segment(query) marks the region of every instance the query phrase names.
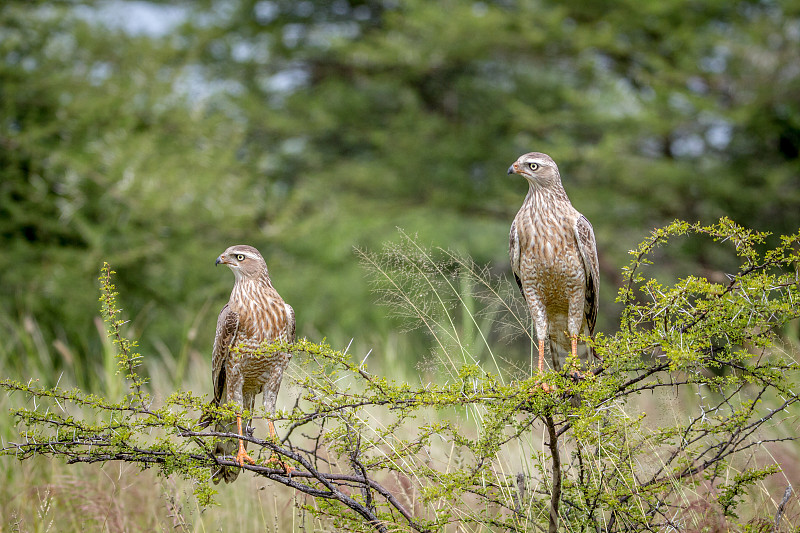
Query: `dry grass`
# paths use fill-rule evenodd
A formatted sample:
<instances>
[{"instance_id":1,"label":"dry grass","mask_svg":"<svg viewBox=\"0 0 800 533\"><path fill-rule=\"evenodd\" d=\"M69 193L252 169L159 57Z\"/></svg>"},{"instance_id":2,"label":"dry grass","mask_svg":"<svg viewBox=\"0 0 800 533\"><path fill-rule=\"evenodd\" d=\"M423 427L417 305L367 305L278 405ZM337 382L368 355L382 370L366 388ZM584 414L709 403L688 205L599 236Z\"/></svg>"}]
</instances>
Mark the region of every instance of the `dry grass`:
<instances>
[{"instance_id":1,"label":"dry grass","mask_svg":"<svg viewBox=\"0 0 800 533\"><path fill-rule=\"evenodd\" d=\"M795 444L772 443L754 448L749 454L740 456L727 467L727 482L744 467L763 466L774 463L781 465L783 471L772 475L758 483L748 496L747 502L736 509L740 519L725 516L717 502L720 491L719 482L713 486L702 476L698 476L694 488L688 486L680 493L682 514L678 517L683 525L682 531L708 533L738 531L745 526L752 527L754 531L787 532L800 530L800 499L797 492L800 488L796 481L800 479L800 448ZM702 400L699 393L690 394L687 390L662 390L658 392L641 395L629 403L626 408L630 413L647 413L648 426L652 428L676 424L690 416L693 405ZM797 431L799 412L795 408L780 423L765 432L752 436L754 441ZM643 472L660 466L658 453L646 454L650 462L639 465ZM778 529L774 529L776 515L782 503L784 504ZM792 493L787 502L783 501L787 486L792 486Z\"/></svg>"},{"instance_id":2,"label":"dry grass","mask_svg":"<svg viewBox=\"0 0 800 533\"><path fill-rule=\"evenodd\" d=\"M66 465L44 460L28 461L22 465L5 459L4 471L14 470L12 483L3 487L0 508L3 519L0 531L41 532L100 531L114 533L141 531L207 532L214 531L281 531L320 530L311 526L310 517L296 508L293 493L284 487L248 476L240 476L236 483L221 488L217 506L204 509L198 508L189 483L180 480L159 478L154 470L140 471L136 468L121 464L93 465Z\"/></svg>"}]
</instances>

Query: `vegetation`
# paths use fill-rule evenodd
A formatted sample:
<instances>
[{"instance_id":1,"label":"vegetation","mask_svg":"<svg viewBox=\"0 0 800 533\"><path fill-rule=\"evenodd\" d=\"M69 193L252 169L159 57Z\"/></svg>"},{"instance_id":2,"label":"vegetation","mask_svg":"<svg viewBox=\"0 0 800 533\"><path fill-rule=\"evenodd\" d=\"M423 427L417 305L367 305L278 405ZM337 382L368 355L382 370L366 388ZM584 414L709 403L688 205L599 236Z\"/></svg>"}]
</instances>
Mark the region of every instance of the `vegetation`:
<instances>
[{"instance_id":1,"label":"vegetation","mask_svg":"<svg viewBox=\"0 0 800 533\"><path fill-rule=\"evenodd\" d=\"M755 229L786 235L797 228L800 133L800 77L796 72L799 7L790 1L671 2L449 2L445 8L423 0L315 2L241 0L188 2L39 3L11 1L0 7L0 240L0 302L4 337L13 336L13 324L35 320L46 343L69 347L78 382L88 384L103 350L90 317L95 310L91 280L103 260L115 265L137 338L166 359L187 359L186 350L207 353L213 331L213 316L228 291L230 279L209 267L218 253L237 241L252 244L264 252L278 289L297 309L300 333L345 344L354 336L357 347L377 346L399 326L376 307L352 254L353 246L377 248L402 228L426 243L452 248L507 272L505 237L526 185L503 172L522 153L534 149L550 153L559 164L573 204L593 222L599 245L604 287L616 287L628 248L653 229L677 218L710 223L724 215ZM700 241L691 241L655 263L674 280L689 270L711 277L736 267ZM600 330L613 332L619 311L611 289L602 291ZM424 352L425 337L408 337L410 352ZM54 353L54 366L65 366Z\"/></svg>"},{"instance_id":2,"label":"vegetation","mask_svg":"<svg viewBox=\"0 0 800 533\"><path fill-rule=\"evenodd\" d=\"M507 372L487 339L504 327L503 315L529 328L527 313L515 315L513 305L499 296L509 288L455 253L444 264L413 241L382 255L364 255L386 281L386 296L402 310L414 312L439 346L428 382L398 381L369 372L364 361L309 340L264 346L260 355L288 349L303 356L293 375L300 393L294 407L276 417L288 429L280 441L249 437L262 460L243 469L312 497L298 505L327 528L352 531L408 529L416 531L460 530L641 531L671 527L683 530L701 527L693 495L716 491L721 524L763 530L766 516L752 513L756 483L778 503L777 483L762 483L784 470L774 459L775 445L799 438L783 427L800 409L794 388L800 367L793 351L786 351L777 332L800 316L800 283L790 267L800 261L800 233L782 237L779 247L757 251L767 235L742 228L725 219L710 227L677 222L652 234L635 252L618 298L626 305L620 331L593 343L603 362L568 362L584 371L585 379L570 378L571 373L550 371L543 377L555 390L547 393L538 385L539 375L522 379ZM120 331L123 325L108 265L101 274L103 314L118 352L118 363L129 384L128 392L118 403L90 393L4 379L0 386L34 400L33 406L13 409L21 437L1 450L22 460L41 454L78 463L118 461L158 468L161 476L178 476L192 483L200 505L212 504L216 493L209 483L214 467L236 464L233 457L214 457L214 440L234 435L197 429L198 412L232 420L236 413L229 407L213 408L191 392L178 391L158 403L145 390L145 381L135 372L141 358ZM670 287L642 274L655 248L689 233L731 242L742 264L725 285L690 276ZM640 410L643 392L663 399L671 395L697 397L675 421L650 420L655 413ZM456 314L478 326L481 318L483 344L478 350L467 344ZM294 468L293 472L265 462L273 453ZM793 523L781 506L775 521ZM492 353L483 365L475 353ZM747 509L747 522L740 522L741 507ZM533 435L543 426L541 441ZM781 477L790 492L789 476Z\"/></svg>"},{"instance_id":3,"label":"vegetation","mask_svg":"<svg viewBox=\"0 0 800 533\"><path fill-rule=\"evenodd\" d=\"M800 5L790 0L687 1L515 0L434 3L423 0L251 0L44 2L9 0L0 4L0 378L18 393L0 398L2 448L19 442L18 423L44 438L60 435L43 412L100 436L124 421L132 433L111 438L114 454L131 444L175 454L176 462L156 461L165 477L129 469L63 467L53 460L0 458L6 480L0 491L1 526L20 531L88 521L106 530L299 528L323 529L339 519L365 523L353 509L281 487L281 473L259 471L213 497L221 504L213 520L192 495L215 460L203 455L214 436L186 436L208 389L208 360L216 314L230 291L230 275L211 268L216 255L233 243L251 243L263 252L277 289L296 310L301 345L279 405L298 407L281 414L284 432L322 408L321 399L343 408L300 425L282 443L253 442L255 446L317 458L327 436L365 435L358 448L370 478L394 495L422 529L456 521L473 528L547 526L553 477L548 429L556 432L562 483L559 516L563 528L580 529L582 519L621 529L648 521L691 530L736 524L765 529L764 518L796 526L796 500L779 476L797 480L793 384L798 332L790 276L800 200ZM570 200L592 221L598 241L602 282L597 347L606 356L593 381L574 383L551 374L562 393L551 398L530 391L530 340L526 314L512 284L508 285L507 231L526 186L504 175L509 163L530 149L547 152L558 162ZM104 322L97 314L95 272L106 261L113 265L125 310ZM319 473L356 477L347 438L326 449ZM372 514L409 528L399 509L377 491L371 495L374 511L356 487L349 495ZM119 351L144 355L130 379L141 385L139 401L115 373ZM379 406L375 380L385 389L384 401L425 400L397 410ZM455 383L482 386L489 397L454 391ZM623 271L632 244L645 240L633 264ZM90 458L86 449L64 447L54 451ZM369 463L380 453L406 462ZM323 480L309 476L301 481L318 490ZM636 278L647 260L651 281ZM595 518L580 517L595 501ZM717 454L701 473L691 469ZM776 463L785 473L766 475Z\"/></svg>"}]
</instances>

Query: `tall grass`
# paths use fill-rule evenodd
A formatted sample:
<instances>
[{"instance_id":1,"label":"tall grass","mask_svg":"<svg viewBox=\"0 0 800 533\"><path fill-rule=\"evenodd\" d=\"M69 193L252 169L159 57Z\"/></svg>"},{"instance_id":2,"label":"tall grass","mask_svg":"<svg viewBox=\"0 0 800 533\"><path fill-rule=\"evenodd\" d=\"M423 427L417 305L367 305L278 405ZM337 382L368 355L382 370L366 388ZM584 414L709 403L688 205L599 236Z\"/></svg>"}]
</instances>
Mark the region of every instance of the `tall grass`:
<instances>
[{"instance_id":1,"label":"tall grass","mask_svg":"<svg viewBox=\"0 0 800 533\"><path fill-rule=\"evenodd\" d=\"M165 479L152 470L145 470L119 463L70 465L47 458L19 462L9 457L0 457L0 468L3 472L0 490L0 531L36 532L107 531L175 531L198 532L225 531L330 531L331 525L313 517L304 507L316 505L313 499L297 494L283 486L257 477L243 475L233 484L220 486L216 506L200 508L193 494L194 484L174 477ZM70 349L60 344L46 345L34 319L15 321L7 318L1 322L6 343L1 343L0 375L21 380L31 379L68 389L76 386L75 372L69 364L55 365ZM179 388L200 394L210 390L210 356L194 348L194 339L188 336L178 358L164 358L163 354L144 356L143 365L149 379L148 386L157 403ZM120 398L126 386L117 368L114 346L109 342L104 329L98 328L98 338L104 347L103 356L88 373L90 385L82 387L112 398ZM401 336L391 335L380 349L353 355L372 365L394 369L395 377L414 380L414 369L406 367L401 354L408 352ZM20 394L2 394L0 398L0 437L3 445L21 439L9 410L33 401ZM304 368L296 361L290 366L277 404L289 410L300 392L292 382L306 375ZM77 417L91 418L95 413L70 406L70 413ZM266 422L257 416L254 421L258 435L267 435ZM280 434L283 428L279 421L275 424ZM58 365L63 368L53 377Z\"/></svg>"},{"instance_id":2,"label":"tall grass","mask_svg":"<svg viewBox=\"0 0 800 533\"><path fill-rule=\"evenodd\" d=\"M296 517L291 490L244 475L235 483L220 490L218 506L206 509L199 508L188 483L175 479L164 479L151 470L142 470L122 463L70 465L44 458L21 462L9 457L0 457L2 476L0 486L0 531L37 532L105 531L112 532L147 531L176 531L197 532L238 530L243 531L283 531L293 529L303 517ZM35 320L30 318L15 322L6 317L1 321L4 342L0 343L0 375L23 380L32 379L69 389L75 385L75 374L67 363L55 378L55 361L69 351L65 346L45 346ZM106 347L103 357L89 373L95 391L111 398L118 398L125 385L117 371L113 346L108 343L104 329L97 333ZM210 389L208 362L187 346L186 378L180 388L201 392ZM171 376L175 376L175 367L162 362L162 357L150 357L145 360L155 398L162 398L174 392ZM0 436L3 445L20 439L8 409L32 401L19 394L4 395L0 396ZM73 407L69 408L76 417L92 416ZM283 394L280 402L290 402L289 394Z\"/></svg>"},{"instance_id":3,"label":"tall grass","mask_svg":"<svg viewBox=\"0 0 800 533\"><path fill-rule=\"evenodd\" d=\"M67 465L49 460L18 461L0 457L4 480L0 492L1 529L12 531L259 531L333 531L323 513L316 518L309 511L317 502L274 483L243 474L234 484L220 487L216 506L201 509L195 500L192 483L115 463L103 465ZM463 364L476 364L505 382L530 377L530 323L513 285L447 250L426 250L410 239L401 246L391 246L380 255L360 254L376 277L376 290L395 313L406 318L409 327L423 327L430 335L432 348L425 362L415 369L402 363L409 348L400 334L391 335L375 348L349 354L371 372L422 387L430 382L443 383L454 378ZM448 510L455 518L469 522L481 510L502 513L502 507L466 494L457 500L444 497L424 501L422 492L467 464L471 458L452 441L435 440L420 454L404 455L401 448L424 423L454 422L466 436L480 435L487 425L485 405L471 404L465 408L426 409L414 426L410 420L393 428L384 408L365 408L355 413L376 450L385 450L387 460L401 461L399 472L381 479L416 515ZM784 471L757 483L749 508L741 510L739 522L723 516L714 502L719 488L699 481L680 493L682 513L674 518L684 531L724 531L745 523L763 531L781 506L784 487L800 477L796 446L753 449L753 453L727 465L722 479L733 479L742 463L774 461L784 465ZM523 511L520 527L533 530L547 518L535 509L521 507L532 501L526 494L548 492L544 427L534 424L528 431L504 445L491 464L502 505ZM68 358L72 349L62 345L46 345L33 317L19 320L0 319L6 341L1 344L0 374L21 379L39 379L68 388L76 382L69 370L54 378L56 358ZM192 335L187 333L187 342L175 359L143 355L155 401L172 393L178 387L198 393L210 390L208 356L194 348ZM647 431L671 420L679 421L710 392L699 387L691 393L678 393L665 389L627 404L609 404L618 416L636 420L642 412L652 413L652 425L631 426L631 442L647 443ZM343 379L316 372L298 356L288 370L278 403L287 412L299 397L298 381ZM104 356L93 369L91 385L108 396L118 396L125 387L116 368L113 346L105 344ZM19 438L7 409L28 400L20 395L0 396L0 435L5 443ZM793 497L781 507L781 531L800 526L800 507ZM798 411L793 408L771 432L797 432ZM636 466L644 472L659 467L659 447L654 444L647 462ZM472 522L471 530L454 523L450 531L492 531L492 526ZM796 322L789 325L787 357L796 350ZM442 478L420 476L416 473L428 467L443 474ZM330 464L331 470L348 471L349 464ZM345 378L338 389L359 386ZM265 423L257 421L256 432L266 435ZM98 328L99 341L107 343L104 329ZM515 488L504 483L510 477L518 479ZM277 421L279 435L287 428ZM565 457L571 452L572 443L564 448ZM603 468L599 461L587 468ZM197 317L189 331L202 321Z\"/></svg>"}]
</instances>

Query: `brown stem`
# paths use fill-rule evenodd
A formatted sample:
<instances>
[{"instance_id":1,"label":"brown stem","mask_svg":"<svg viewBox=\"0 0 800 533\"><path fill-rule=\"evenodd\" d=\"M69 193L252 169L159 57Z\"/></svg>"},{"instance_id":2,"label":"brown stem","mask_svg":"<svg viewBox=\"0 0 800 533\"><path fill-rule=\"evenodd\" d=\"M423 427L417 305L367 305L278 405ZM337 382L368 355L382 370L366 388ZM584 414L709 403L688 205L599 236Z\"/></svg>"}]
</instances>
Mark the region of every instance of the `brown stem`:
<instances>
[{"instance_id":1,"label":"brown stem","mask_svg":"<svg viewBox=\"0 0 800 533\"><path fill-rule=\"evenodd\" d=\"M551 467L552 484L549 517L549 533L558 533L558 524L559 508L561 493L561 464L560 455L558 449L558 443L555 425L552 416L548 415L543 418L548 432L548 440L547 445L550 450L552 460Z\"/></svg>"},{"instance_id":2,"label":"brown stem","mask_svg":"<svg viewBox=\"0 0 800 533\"><path fill-rule=\"evenodd\" d=\"M792 485L787 485L783 498L778 507L775 519L775 523L772 532L776 533L779 529L781 520L786 506L791 496L792 492Z\"/></svg>"}]
</instances>

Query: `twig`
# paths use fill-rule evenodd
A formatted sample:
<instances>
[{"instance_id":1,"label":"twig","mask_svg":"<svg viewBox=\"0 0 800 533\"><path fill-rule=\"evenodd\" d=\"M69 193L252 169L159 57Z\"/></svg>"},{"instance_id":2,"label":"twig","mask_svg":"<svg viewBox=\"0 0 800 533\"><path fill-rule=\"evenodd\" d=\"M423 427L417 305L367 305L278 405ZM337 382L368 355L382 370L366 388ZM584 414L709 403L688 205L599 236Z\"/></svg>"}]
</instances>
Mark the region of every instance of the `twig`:
<instances>
[{"instance_id":1,"label":"twig","mask_svg":"<svg viewBox=\"0 0 800 533\"><path fill-rule=\"evenodd\" d=\"M549 516L549 533L558 533L558 528L559 508L561 493L561 461L558 446L558 439L555 426L553 419L550 415L545 415L544 420L548 433L548 441L546 444L550 450L551 458L551 469L552 483Z\"/></svg>"},{"instance_id":2,"label":"twig","mask_svg":"<svg viewBox=\"0 0 800 533\"><path fill-rule=\"evenodd\" d=\"M791 484L786 487L783 498L778 507L776 514L774 527L772 531L775 533L779 530L779 526L785 509L785 507L791 497L792 493L792 488Z\"/></svg>"}]
</instances>

